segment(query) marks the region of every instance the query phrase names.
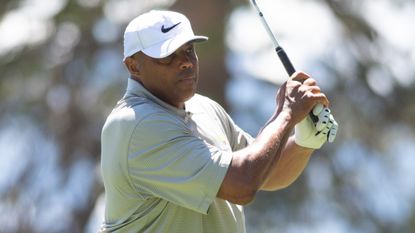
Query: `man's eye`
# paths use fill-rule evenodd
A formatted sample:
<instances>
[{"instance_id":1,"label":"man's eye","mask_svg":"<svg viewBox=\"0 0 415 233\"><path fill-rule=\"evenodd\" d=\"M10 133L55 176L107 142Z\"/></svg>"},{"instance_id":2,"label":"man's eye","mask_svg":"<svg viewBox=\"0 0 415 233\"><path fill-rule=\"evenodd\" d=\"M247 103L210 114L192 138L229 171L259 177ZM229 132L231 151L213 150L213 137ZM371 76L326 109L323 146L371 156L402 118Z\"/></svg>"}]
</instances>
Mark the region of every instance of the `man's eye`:
<instances>
[{"instance_id":1,"label":"man's eye","mask_svg":"<svg viewBox=\"0 0 415 233\"><path fill-rule=\"evenodd\" d=\"M157 58L157 62L163 64L167 64L171 63L172 59L173 59L173 55L169 55L169 56L164 58L158 59Z\"/></svg>"}]
</instances>

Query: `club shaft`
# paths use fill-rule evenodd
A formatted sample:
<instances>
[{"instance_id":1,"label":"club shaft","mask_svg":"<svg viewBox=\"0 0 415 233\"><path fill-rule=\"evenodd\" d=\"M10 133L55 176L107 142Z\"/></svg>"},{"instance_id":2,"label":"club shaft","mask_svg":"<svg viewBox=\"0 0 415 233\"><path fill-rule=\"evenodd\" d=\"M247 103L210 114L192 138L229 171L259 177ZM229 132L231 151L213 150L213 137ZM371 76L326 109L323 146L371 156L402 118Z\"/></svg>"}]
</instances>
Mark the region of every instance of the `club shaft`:
<instances>
[{"instance_id":1,"label":"club shaft","mask_svg":"<svg viewBox=\"0 0 415 233\"><path fill-rule=\"evenodd\" d=\"M275 47L275 50L287 73L290 76L295 73L295 69L284 49L280 46L274 34L265 19L264 15L261 11L256 2L256 0L251 0L252 3L254 7L257 11L260 17L261 21L265 28L273 43ZM318 120L317 116L316 116L310 112L310 117L312 118L313 122L317 122ZM322 104L318 104L313 108L323 109L323 105Z\"/></svg>"},{"instance_id":2,"label":"club shaft","mask_svg":"<svg viewBox=\"0 0 415 233\"><path fill-rule=\"evenodd\" d=\"M257 11L263 24L275 47L275 50L279 57L288 75L291 76L296 71L288 56L285 51L279 44L274 34L265 19L264 15L258 6L256 2L256 0L252 0L253 5Z\"/></svg>"}]
</instances>

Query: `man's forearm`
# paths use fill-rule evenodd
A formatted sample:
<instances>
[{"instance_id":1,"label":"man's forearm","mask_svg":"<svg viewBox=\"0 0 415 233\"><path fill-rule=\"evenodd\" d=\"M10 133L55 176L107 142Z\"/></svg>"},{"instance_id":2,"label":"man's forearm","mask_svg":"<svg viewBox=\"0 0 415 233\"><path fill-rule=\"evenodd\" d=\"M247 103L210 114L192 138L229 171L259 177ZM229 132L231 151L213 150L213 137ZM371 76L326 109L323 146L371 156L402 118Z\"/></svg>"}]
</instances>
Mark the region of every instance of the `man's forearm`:
<instances>
[{"instance_id":1,"label":"man's forearm","mask_svg":"<svg viewBox=\"0 0 415 233\"><path fill-rule=\"evenodd\" d=\"M264 185L260 188L263 190L276 190L284 188L288 186L294 182L301 174L305 168L309 161L310 157L314 150L312 149L302 147L296 144L293 136L291 136L281 151L278 161L274 163Z\"/></svg>"},{"instance_id":2,"label":"man's forearm","mask_svg":"<svg viewBox=\"0 0 415 233\"><path fill-rule=\"evenodd\" d=\"M218 197L225 199L238 204L245 204L250 202L258 190L262 187L277 161L278 150L282 149L285 142L286 135L289 135L293 127L289 113L281 113L265 127L252 144L246 148L233 153L232 161L221 187L218 193Z\"/></svg>"},{"instance_id":3,"label":"man's forearm","mask_svg":"<svg viewBox=\"0 0 415 233\"><path fill-rule=\"evenodd\" d=\"M285 146L286 143L292 128L291 128L285 115L283 114L278 116L270 123L266 126L258 136L256 140L261 148L260 152L256 154L257 158L256 157L255 162L259 165L257 170L262 172L260 179L262 183L261 186L265 183L271 172L278 162L281 152ZM273 138L270 141L269 138Z\"/></svg>"}]
</instances>

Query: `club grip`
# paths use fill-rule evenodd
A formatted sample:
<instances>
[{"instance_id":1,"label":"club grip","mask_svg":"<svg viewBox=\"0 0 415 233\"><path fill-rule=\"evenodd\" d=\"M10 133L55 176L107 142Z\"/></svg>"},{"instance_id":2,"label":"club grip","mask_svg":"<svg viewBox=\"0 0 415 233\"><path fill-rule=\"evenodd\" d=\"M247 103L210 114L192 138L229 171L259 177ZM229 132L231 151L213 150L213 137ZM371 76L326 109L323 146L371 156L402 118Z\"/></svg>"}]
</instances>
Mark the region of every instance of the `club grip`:
<instances>
[{"instance_id":1,"label":"club grip","mask_svg":"<svg viewBox=\"0 0 415 233\"><path fill-rule=\"evenodd\" d=\"M282 47L278 46L276 49L276 51L285 69L289 76L290 76L295 73L296 70L295 69L287 55L285 51ZM314 114L313 115L313 111L309 114L313 122L316 123L318 120L318 116ZM318 113L322 110L324 106L321 104L317 104L314 108L314 110L318 111Z\"/></svg>"},{"instance_id":2,"label":"club grip","mask_svg":"<svg viewBox=\"0 0 415 233\"><path fill-rule=\"evenodd\" d=\"M285 69L289 76L290 76L295 73L296 70L295 69L287 55L283 48L279 46L279 47L276 48L276 51Z\"/></svg>"}]
</instances>

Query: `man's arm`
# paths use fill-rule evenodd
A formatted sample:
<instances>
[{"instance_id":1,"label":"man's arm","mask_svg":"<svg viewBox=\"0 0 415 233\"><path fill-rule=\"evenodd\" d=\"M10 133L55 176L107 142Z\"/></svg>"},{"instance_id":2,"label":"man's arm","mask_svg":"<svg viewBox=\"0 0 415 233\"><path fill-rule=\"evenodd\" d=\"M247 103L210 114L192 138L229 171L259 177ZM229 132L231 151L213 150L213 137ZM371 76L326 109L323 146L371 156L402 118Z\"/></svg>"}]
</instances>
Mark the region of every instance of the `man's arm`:
<instances>
[{"instance_id":1,"label":"man's arm","mask_svg":"<svg viewBox=\"0 0 415 233\"><path fill-rule=\"evenodd\" d=\"M289 140L281 151L281 155L276 155L279 159L272 169L269 176L261 190L276 190L284 188L288 186L298 178L306 166L313 151L320 148L326 141L333 142L337 133L338 125L333 116L328 108L324 108L319 112L314 112L317 121L314 123L309 116L308 116L295 126L295 133ZM316 129L319 125L320 130Z\"/></svg>"},{"instance_id":2,"label":"man's arm","mask_svg":"<svg viewBox=\"0 0 415 233\"><path fill-rule=\"evenodd\" d=\"M232 161L220 188L217 195L220 198L225 199L233 203L243 205L252 201L257 191L262 187L269 176L272 167L274 167L278 160L278 152L284 143L284 136L292 130L293 124L289 115L283 112L266 126L251 145L243 149L232 154Z\"/></svg>"},{"instance_id":3,"label":"man's arm","mask_svg":"<svg viewBox=\"0 0 415 233\"><path fill-rule=\"evenodd\" d=\"M294 136L291 136L282 151L278 161L273 165L272 169L267 178L267 180L261 188L261 190L272 191L284 188L288 186L294 182L301 174L307 165L311 155L315 149L306 148L298 145L295 142Z\"/></svg>"},{"instance_id":4,"label":"man's arm","mask_svg":"<svg viewBox=\"0 0 415 233\"><path fill-rule=\"evenodd\" d=\"M274 115L258 136L253 143L246 148L232 154L232 161L229 167L226 175L218 192L217 197L224 199L237 204L246 204L252 201L257 191L263 187L278 160L289 134L297 123L304 119L316 104L321 103L327 106L329 101L316 85L312 85L309 83L316 83L312 79L308 80L309 76L303 73L296 72L280 89L277 98L278 105Z\"/></svg>"}]
</instances>

